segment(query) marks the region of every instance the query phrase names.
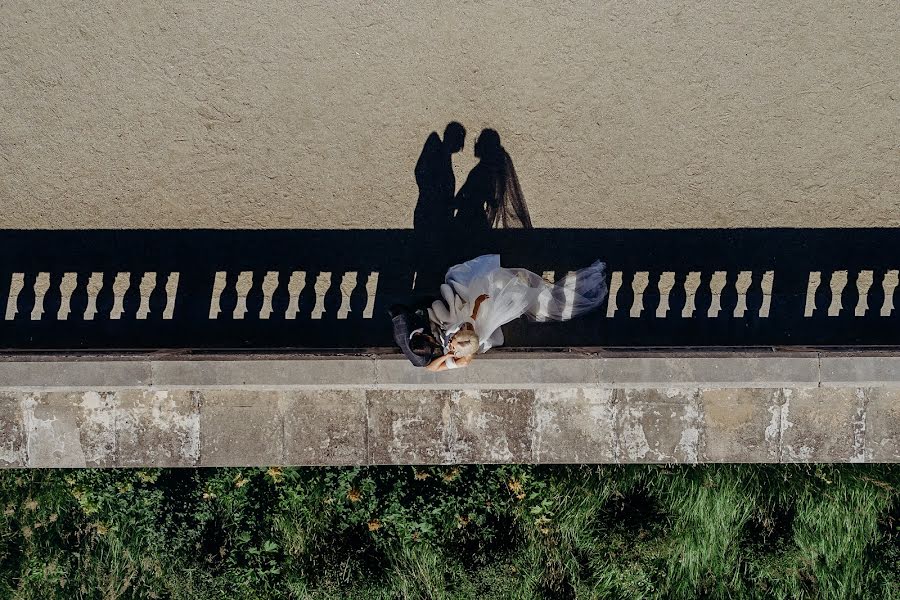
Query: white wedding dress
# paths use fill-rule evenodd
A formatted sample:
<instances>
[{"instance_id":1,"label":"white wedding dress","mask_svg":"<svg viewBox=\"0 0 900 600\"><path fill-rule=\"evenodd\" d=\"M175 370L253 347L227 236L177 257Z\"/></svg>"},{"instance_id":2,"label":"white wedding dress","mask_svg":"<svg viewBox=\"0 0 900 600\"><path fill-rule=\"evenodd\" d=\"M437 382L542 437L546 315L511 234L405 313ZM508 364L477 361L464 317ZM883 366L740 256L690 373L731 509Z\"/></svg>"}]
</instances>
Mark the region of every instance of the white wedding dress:
<instances>
[{"instance_id":1,"label":"white wedding dress","mask_svg":"<svg viewBox=\"0 0 900 600\"><path fill-rule=\"evenodd\" d=\"M504 342L501 326L523 315L534 321L564 321L584 314L600 306L608 293L604 263L598 260L589 266L567 275L554 283L547 282L540 276L525 269L500 267L500 255L483 255L450 268L440 289L443 300L436 300L428 311L430 320L441 333L440 337L446 353L450 337L466 323L471 323L480 341L478 351L482 353ZM481 305L476 319L471 319L476 299L482 295L488 296Z\"/></svg>"}]
</instances>

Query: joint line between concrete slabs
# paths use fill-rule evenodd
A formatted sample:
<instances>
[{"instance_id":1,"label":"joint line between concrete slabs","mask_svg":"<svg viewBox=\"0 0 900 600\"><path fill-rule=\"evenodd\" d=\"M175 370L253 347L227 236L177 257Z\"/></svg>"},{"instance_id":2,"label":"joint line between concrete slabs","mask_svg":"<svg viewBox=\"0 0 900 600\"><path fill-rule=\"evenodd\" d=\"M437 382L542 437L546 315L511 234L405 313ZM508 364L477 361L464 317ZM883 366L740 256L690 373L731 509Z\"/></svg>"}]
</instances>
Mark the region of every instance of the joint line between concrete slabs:
<instances>
[{"instance_id":1,"label":"joint line between concrete slabs","mask_svg":"<svg viewBox=\"0 0 900 600\"><path fill-rule=\"evenodd\" d=\"M780 402L779 401L778 420L778 434L777 457L777 464L784 464L783 455L784 413L787 397L785 393L785 388L781 387L778 391Z\"/></svg>"},{"instance_id":2,"label":"joint line between concrete slabs","mask_svg":"<svg viewBox=\"0 0 900 600\"><path fill-rule=\"evenodd\" d=\"M368 393L364 393L365 403L365 419L366 421L364 433L365 463L368 465L373 465L374 463L370 445L371 413L371 401Z\"/></svg>"},{"instance_id":3,"label":"joint line between concrete slabs","mask_svg":"<svg viewBox=\"0 0 900 600\"><path fill-rule=\"evenodd\" d=\"M371 401L370 396L367 390L363 387L363 394L365 401L365 417L366 421L364 435L365 463L370 466L374 465L374 457L370 445L370 438L372 425L371 410ZM373 357L373 389L379 389L380 369L380 361Z\"/></svg>"},{"instance_id":4,"label":"joint line between concrete slabs","mask_svg":"<svg viewBox=\"0 0 900 600\"><path fill-rule=\"evenodd\" d=\"M281 429L281 465L286 465L286 442L285 429L286 413L285 409L288 405L285 401L284 395L282 393L278 398L278 402L281 406L278 411Z\"/></svg>"},{"instance_id":5,"label":"joint line between concrete slabs","mask_svg":"<svg viewBox=\"0 0 900 600\"><path fill-rule=\"evenodd\" d=\"M816 352L817 364L817 377L818 383L817 387L822 388L822 359L821 352Z\"/></svg>"},{"instance_id":6,"label":"joint line between concrete slabs","mask_svg":"<svg viewBox=\"0 0 900 600\"><path fill-rule=\"evenodd\" d=\"M198 439L197 466L199 467L203 465L204 445L204 429L202 425L203 421L202 416L203 396L200 391L192 391L190 395L195 399L197 407Z\"/></svg>"},{"instance_id":7,"label":"joint line between concrete slabs","mask_svg":"<svg viewBox=\"0 0 900 600\"><path fill-rule=\"evenodd\" d=\"M23 453L23 467L29 467L31 463L30 451L31 431L33 423L33 411L30 415L26 405L29 394L25 393L19 397L19 401L20 411L22 415L23 429L23 444L24 448Z\"/></svg>"},{"instance_id":8,"label":"joint line between concrete slabs","mask_svg":"<svg viewBox=\"0 0 900 600\"><path fill-rule=\"evenodd\" d=\"M110 408L113 410L113 439L114 465L121 465L120 450L120 438L123 427L121 422L123 419L122 410L120 410L120 404L121 400L119 396L116 392L104 392L104 403L109 407L110 403L114 400L116 404Z\"/></svg>"},{"instance_id":9,"label":"joint line between concrete slabs","mask_svg":"<svg viewBox=\"0 0 900 600\"><path fill-rule=\"evenodd\" d=\"M861 415L861 440L857 457L861 463L865 463L868 459L867 455L868 451L868 414L869 400L867 388L858 388L861 395L860 401L861 405L860 409Z\"/></svg>"},{"instance_id":10,"label":"joint line between concrete slabs","mask_svg":"<svg viewBox=\"0 0 900 600\"><path fill-rule=\"evenodd\" d=\"M620 432L619 413L621 405L624 401L624 390L619 388L614 388L611 396L612 404L611 416L612 420L612 438L613 456L614 464L622 465Z\"/></svg>"}]
</instances>

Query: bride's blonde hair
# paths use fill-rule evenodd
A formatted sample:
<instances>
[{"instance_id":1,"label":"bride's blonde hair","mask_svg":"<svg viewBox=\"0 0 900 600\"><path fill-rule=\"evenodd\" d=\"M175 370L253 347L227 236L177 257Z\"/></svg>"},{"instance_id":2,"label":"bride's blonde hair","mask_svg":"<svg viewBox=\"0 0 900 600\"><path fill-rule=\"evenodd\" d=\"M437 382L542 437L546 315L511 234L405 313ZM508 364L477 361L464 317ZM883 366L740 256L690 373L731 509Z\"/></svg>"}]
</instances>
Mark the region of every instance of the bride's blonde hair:
<instances>
[{"instance_id":1,"label":"bride's blonde hair","mask_svg":"<svg viewBox=\"0 0 900 600\"><path fill-rule=\"evenodd\" d=\"M466 329L462 329L453 335L452 339L455 343L456 349L454 352L454 358L462 358L474 355L478 351L480 341L478 335L473 331Z\"/></svg>"}]
</instances>

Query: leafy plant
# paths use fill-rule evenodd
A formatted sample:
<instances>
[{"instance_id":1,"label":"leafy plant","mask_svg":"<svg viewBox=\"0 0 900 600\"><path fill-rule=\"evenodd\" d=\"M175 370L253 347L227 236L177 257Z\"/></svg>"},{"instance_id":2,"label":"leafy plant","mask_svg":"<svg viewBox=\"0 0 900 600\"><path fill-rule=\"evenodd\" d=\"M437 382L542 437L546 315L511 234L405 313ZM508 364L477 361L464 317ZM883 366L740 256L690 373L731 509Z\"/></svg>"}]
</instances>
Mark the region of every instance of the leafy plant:
<instances>
[{"instance_id":1,"label":"leafy plant","mask_svg":"<svg viewBox=\"0 0 900 600\"><path fill-rule=\"evenodd\" d=\"M820 466L721 465L695 466L459 466L266 469L0 471L0 599L209 599L278 598L329 599L684 598L900 598L900 544L898 540L900 467L872 465Z\"/></svg>"}]
</instances>

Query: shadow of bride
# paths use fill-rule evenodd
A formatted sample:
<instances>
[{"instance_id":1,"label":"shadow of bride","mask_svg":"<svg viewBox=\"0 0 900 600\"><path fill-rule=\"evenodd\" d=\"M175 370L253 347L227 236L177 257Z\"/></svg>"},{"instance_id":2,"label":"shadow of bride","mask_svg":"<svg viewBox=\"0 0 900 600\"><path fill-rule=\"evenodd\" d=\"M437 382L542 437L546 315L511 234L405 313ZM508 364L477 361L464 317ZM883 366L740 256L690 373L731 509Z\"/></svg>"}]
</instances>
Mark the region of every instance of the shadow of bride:
<instances>
[{"instance_id":1,"label":"shadow of bride","mask_svg":"<svg viewBox=\"0 0 900 600\"><path fill-rule=\"evenodd\" d=\"M464 148L466 130L457 122L451 122L445 127L443 139L434 131L428 136L415 166L415 176L419 193L414 215L416 274L414 289L416 298L433 297L449 267L479 255L500 252L495 233L497 229L532 229L531 217L511 157L503 146L498 131L488 128L480 133L474 145L474 154L478 162L469 173L459 192L455 194L456 180L453 169L453 156Z\"/></svg>"},{"instance_id":2,"label":"shadow of bride","mask_svg":"<svg viewBox=\"0 0 900 600\"><path fill-rule=\"evenodd\" d=\"M476 140L474 152L479 161L469 174L464 184L456 196L454 203L457 208L454 225L459 232L488 232L495 228L533 229L527 206L511 157L502 145L499 134L496 130L488 128L482 131Z\"/></svg>"}]
</instances>

